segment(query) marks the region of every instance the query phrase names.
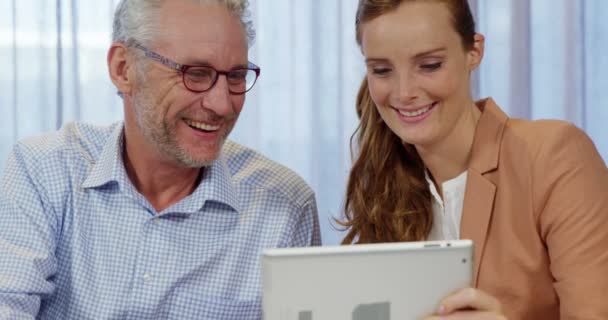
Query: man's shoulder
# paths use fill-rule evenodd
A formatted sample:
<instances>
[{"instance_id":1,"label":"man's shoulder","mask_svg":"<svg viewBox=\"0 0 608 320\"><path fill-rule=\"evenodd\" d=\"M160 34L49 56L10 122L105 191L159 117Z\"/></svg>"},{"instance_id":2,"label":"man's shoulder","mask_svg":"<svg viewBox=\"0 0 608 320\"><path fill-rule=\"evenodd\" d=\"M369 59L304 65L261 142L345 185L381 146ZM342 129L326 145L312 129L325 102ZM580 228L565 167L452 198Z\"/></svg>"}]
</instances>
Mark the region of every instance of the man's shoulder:
<instances>
[{"instance_id":1,"label":"man's shoulder","mask_svg":"<svg viewBox=\"0 0 608 320\"><path fill-rule=\"evenodd\" d=\"M66 124L59 130L30 137L18 141L14 148L14 156L21 158L20 160L32 164L36 164L41 165L72 160L80 160L92 163L95 162L99 154L111 136L113 131L122 123L118 123L108 126L98 126L76 122L71 122Z\"/></svg>"},{"instance_id":2,"label":"man's shoulder","mask_svg":"<svg viewBox=\"0 0 608 320\"><path fill-rule=\"evenodd\" d=\"M254 150L231 141L226 141L223 150L223 157L227 164L234 182L240 185L246 185L254 188L263 189L286 198L298 206L302 206L315 195L309 185L296 173L290 169L266 157L260 153Z\"/></svg>"}]
</instances>

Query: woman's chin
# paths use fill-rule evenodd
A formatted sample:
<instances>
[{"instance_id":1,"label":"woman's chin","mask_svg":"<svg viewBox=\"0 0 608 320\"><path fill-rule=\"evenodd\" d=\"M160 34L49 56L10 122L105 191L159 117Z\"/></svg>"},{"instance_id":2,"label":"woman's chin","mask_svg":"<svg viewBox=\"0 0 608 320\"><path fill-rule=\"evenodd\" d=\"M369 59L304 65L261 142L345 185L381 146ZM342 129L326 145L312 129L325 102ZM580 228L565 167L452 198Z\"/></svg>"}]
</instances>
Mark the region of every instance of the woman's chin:
<instances>
[{"instance_id":1,"label":"woman's chin","mask_svg":"<svg viewBox=\"0 0 608 320\"><path fill-rule=\"evenodd\" d=\"M433 140L433 135L429 134L421 134L423 133L419 131L411 134L404 134L400 135L401 141L405 144L413 145L418 148L419 147L425 147L433 144L434 138Z\"/></svg>"}]
</instances>

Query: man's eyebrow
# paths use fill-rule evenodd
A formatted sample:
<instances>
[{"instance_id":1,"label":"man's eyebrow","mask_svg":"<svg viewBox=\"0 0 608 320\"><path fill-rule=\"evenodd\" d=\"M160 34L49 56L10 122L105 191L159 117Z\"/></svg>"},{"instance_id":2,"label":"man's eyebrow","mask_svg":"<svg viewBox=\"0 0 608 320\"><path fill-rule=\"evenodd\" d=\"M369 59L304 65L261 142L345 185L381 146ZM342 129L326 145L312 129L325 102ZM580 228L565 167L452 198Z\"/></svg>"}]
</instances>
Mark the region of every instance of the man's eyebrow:
<instances>
[{"instance_id":1,"label":"man's eyebrow","mask_svg":"<svg viewBox=\"0 0 608 320\"><path fill-rule=\"evenodd\" d=\"M185 59L183 60L187 62L185 63L184 64L184 65L195 66L212 66L212 65L208 60L194 59Z\"/></svg>"},{"instance_id":2,"label":"man's eyebrow","mask_svg":"<svg viewBox=\"0 0 608 320\"><path fill-rule=\"evenodd\" d=\"M186 60L190 62L184 64L184 65L193 66L201 66L217 68L207 60L193 59L195 60ZM233 66L229 69L227 70L243 69L248 68L248 63L244 63L246 64L238 64Z\"/></svg>"}]
</instances>

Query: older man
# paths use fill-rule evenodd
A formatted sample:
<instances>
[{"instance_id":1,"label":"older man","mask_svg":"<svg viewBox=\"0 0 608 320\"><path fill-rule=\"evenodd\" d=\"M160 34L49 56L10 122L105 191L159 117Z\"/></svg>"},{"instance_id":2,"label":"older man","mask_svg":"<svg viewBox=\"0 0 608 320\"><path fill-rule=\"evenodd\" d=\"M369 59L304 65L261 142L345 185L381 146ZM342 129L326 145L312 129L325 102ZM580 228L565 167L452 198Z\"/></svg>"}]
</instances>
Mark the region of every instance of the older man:
<instances>
[{"instance_id":1,"label":"older man","mask_svg":"<svg viewBox=\"0 0 608 320\"><path fill-rule=\"evenodd\" d=\"M0 319L257 319L261 317L259 256L263 248L316 245L321 242L314 193L298 176L249 149L226 140L260 71L258 67L248 61L248 44L253 34L246 16L246 0L123 0L115 13L113 43L108 53L108 67L111 79L124 101L124 122L105 127L73 123L54 133L22 141L16 145L10 157L0 191Z\"/></svg>"}]
</instances>

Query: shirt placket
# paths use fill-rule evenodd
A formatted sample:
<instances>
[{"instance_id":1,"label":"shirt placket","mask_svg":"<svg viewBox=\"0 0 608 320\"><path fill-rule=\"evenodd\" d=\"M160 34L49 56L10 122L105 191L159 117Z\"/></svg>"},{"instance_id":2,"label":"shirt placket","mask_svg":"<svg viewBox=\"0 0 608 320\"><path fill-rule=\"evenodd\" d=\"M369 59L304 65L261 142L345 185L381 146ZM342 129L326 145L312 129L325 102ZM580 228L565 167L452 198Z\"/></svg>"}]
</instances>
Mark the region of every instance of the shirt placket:
<instances>
[{"instance_id":1,"label":"shirt placket","mask_svg":"<svg viewBox=\"0 0 608 320\"><path fill-rule=\"evenodd\" d=\"M163 291L158 267L159 259L153 255L162 254L162 250L159 246L157 233L160 226L159 217L153 217L146 220L141 227L136 260L132 280L132 287L129 307L130 311L128 319L138 320L143 319L155 319L154 311L159 302L158 300Z\"/></svg>"}]
</instances>

